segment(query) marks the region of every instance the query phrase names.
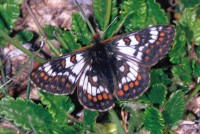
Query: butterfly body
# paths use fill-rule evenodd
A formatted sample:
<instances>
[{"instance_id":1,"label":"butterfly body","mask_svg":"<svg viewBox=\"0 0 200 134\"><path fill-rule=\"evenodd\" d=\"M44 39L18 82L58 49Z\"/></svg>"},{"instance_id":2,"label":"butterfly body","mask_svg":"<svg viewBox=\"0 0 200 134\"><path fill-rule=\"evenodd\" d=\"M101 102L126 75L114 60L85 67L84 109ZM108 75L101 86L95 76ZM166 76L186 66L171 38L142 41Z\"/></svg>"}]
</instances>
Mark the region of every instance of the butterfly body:
<instances>
[{"instance_id":1,"label":"butterfly body","mask_svg":"<svg viewBox=\"0 0 200 134\"><path fill-rule=\"evenodd\" d=\"M150 80L150 76L148 71L150 67L157 63L168 51L172 44L175 33L174 26L163 25L161 26L155 26L134 32L114 37L105 41L99 41L98 38L94 38L93 45L69 54L46 63L40 67L34 70L31 74L31 78L34 83L44 91L56 94L72 94L77 86L78 100L86 108L91 110L106 111L114 106L114 98L121 100L134 99L141 95L148 88Z\"/></svg>"}]
</instances>

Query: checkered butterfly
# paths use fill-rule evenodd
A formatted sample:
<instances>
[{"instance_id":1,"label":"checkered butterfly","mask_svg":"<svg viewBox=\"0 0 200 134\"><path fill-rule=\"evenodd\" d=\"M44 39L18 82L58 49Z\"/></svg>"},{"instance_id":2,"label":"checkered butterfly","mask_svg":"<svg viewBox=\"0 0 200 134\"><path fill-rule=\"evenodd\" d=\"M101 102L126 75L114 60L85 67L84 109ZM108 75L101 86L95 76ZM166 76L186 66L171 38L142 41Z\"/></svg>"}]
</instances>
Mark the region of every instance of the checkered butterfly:
<instances>
[{"instance_id":1,"label":"checkered butterfly","mask_svg":"<svg viewBox=\"0 0 200 134\"><path fill-rule=\"evenodd\" d=\"M58 58L44 64L31 72L31 78L35 85L41 88L43 91L55 94L62 95L72 94L77 86L78 100L86 109L95 110L102 112L108 110L114 106L114 97L119 100L135 99L147 90L150 80L148 69L155 64L167 53L173 42L175 31L173 26L165 25L153 26L145 29L111 38L102 42L97 42L94 44L85 48Z\"/></svg>"}]
</instances>

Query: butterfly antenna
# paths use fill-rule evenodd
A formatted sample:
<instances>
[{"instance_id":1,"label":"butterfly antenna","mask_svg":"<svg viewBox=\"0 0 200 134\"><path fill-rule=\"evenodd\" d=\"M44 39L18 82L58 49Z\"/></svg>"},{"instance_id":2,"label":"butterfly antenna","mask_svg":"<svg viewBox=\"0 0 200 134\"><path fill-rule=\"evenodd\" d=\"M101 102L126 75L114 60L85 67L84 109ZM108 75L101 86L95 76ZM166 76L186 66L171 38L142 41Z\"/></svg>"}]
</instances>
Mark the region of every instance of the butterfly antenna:
<instances>
[{"instance_id":1,"label":"butterfly antenna","mask_svg":"<svg viewBox=\"0 0 200 134\"><path fill-rule=\"evenodd\" d=\"M91 24L87 18L87 17L82 9L80 5L77 1L78 0L75 0L75 2L78 6L79 10L81 13L83 17L82 18L84 19L88 26L93 35L95 34L95 32Z\"/></svg>"},{"instance_id":2,"label":"butterfly antenna","mask_svg":"<svg viewBox=\"0 0 200 134\"><path fill-rule=\"evenodd\" d=\"M118 17L117 15L113 20L107 27L103 32L102 34L103 36L101 37L104 37L104 34L108 29L115 21Z\"/></svg>"}]
</instances>

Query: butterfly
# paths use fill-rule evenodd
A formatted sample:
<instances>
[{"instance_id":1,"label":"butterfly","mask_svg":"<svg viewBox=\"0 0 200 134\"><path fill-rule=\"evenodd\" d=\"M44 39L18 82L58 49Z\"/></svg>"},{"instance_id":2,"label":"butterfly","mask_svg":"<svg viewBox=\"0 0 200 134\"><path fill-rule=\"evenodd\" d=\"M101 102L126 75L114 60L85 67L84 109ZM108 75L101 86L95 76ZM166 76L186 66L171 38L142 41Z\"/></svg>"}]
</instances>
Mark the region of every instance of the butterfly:
<instances>
[{"instance_id":1,"label":"butterfly","mask_svg":"<svg viewBox=\"0 0 200 134\"><path fill-rule=\"evenodd\" d=\"M175 34L175 30L173 26L169 25L162 25L158 26L153 26L137 31L116 36L113 37L104 41L97 41L89 46L88 46L46 63L31 72L30 77L34 84L42 90L49 93L60 95L65 95L72 94L76 88L79 101L86 109L99 111L102 112L107 111L113 107L115 99L122 100L135 99L146 91L150 82L149 68L158 62L162 58L164 57L170 48L172 46Z\"/></svg>"}]
</instances>

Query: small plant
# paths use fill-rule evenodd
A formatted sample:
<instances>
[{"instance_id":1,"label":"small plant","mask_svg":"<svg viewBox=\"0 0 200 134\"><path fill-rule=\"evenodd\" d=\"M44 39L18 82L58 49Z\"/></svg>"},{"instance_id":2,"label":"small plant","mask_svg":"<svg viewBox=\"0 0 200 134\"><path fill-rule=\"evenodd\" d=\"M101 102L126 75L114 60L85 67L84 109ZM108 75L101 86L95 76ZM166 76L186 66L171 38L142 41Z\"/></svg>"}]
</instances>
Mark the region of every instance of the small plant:
<instances>
[{"instance_id":1,"label":"small plant","mask_svg":"<svg viewBox=\"0 0 200 134\"><path fill-rule=\"evenodd\" d=\"M124 0L120 2L116 0L111 1L101 0L97 0L92 3L94 15L99 30L103 32L102 37L103 40L110 38L119 33L123 33L132 32L152 25L175 24L176 34L174 44L167 56L151 69L151 82L148 91L136 100L116 101L116 107L107 113L99 113L88 110L84 110L84 116L78 119L73 116L83 108L78 108L71 96L59 96L38 91L41 100L38 104L32 100L19 97L15 99L7 95L7 91L8 81L3 70L2 59L0 59L0 77L3 83L0 83L0 92L6 97L2 97L0 101L0 109L1 119L9 121L17 127L19 131L32 131L35 133L118 133L134 133L145 130L155 134L172 133L172 130L177 126L179 121L188 117L188 112L186 112L185 106L188 102L200 89L198 81L200 74L200 46L200 29L199 8L200 2L193 1L189 2L182 0L178 3L169 6L169 12L164 11L158 3L153 0L139 0ZM61 53L74 51L84 46L90 45L93 32L90 31L87 24L77 12L72 15L72 31L67 31L58 27L47 25L42 27L44 34L45 32L51 49L57 56ZM14 25L20 14L20 6L23 1L8 1L4 2L0 2L0 47L4 48L6 43L9 42L25 53L30 56L29 63L33 58L43 64L46 60L40 57L26 49L24 49L20 43L31 42L34 36L33 32L25 30L19 31L13 31ZM56 48L50 43L52 39L58 40L61 45L60 49ZM103 114L104 119L100 121L97 120L98 117L102 117ZM11 38L16 38L16 42ZM167 3L162 2L163 6ZM191 85L195 85L191 89ZM121 114L115 114L121 112Z\"/></svg>"}]
</instances>

